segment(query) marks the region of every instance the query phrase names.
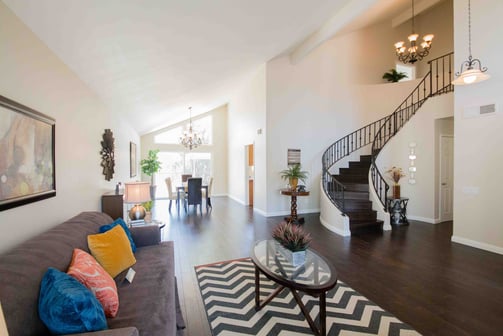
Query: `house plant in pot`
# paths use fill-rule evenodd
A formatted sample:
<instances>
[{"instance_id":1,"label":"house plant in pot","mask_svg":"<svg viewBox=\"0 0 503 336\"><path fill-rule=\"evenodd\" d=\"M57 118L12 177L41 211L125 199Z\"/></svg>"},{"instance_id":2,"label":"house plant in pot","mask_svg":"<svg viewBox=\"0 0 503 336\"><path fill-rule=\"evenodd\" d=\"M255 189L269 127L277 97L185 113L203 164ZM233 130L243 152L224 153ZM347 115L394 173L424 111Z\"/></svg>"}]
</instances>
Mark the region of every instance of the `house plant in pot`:
<instances>
[{"instance_id":1,"label":"house plant in pot","mask_svg":"<svg viewBox=\"0 0 503 336\"><path fill-rule=\"evenodd\" d=\"M158 149L154 150L149 150L147 158L140 161L141 168L143 173L151 177L151 183L150 188L151 200L155 199L156 187L154 183L154 174L158 172L161 167L161 163L158 159L158 155L159 151Z\"/></svg>"},{"instance_id":2,"label":"house plant in pot","mask_svg":"<svg viewBox=\"0 0 503 336\"><path fill-rule=\"evenodd\" d=\"M301 169L301 165L299 164L293 164L295 165L290 165L289 168L281 171L280 174L283 179L289 181L289 184L292 190L296 189L298 184L298 180L302 180L305 184L305 180L307 179L308 173L307 171L302 171Z\"/></svg>"},{"instance_id":3,"label":"house plant in pot","mask_svg":"<svg viewBox=\"0 0 503 336\"><path fill-rule=\"evenodd\" d=\"M294 267L299 266L305 263L306 251L312 239L309 233L306 233L301 226L296 225L286 222L282 222L273 229L272 234L273 239L278 243L280 253L284 254L283 256L291 262Z\"/></svg>"}]
</instances>

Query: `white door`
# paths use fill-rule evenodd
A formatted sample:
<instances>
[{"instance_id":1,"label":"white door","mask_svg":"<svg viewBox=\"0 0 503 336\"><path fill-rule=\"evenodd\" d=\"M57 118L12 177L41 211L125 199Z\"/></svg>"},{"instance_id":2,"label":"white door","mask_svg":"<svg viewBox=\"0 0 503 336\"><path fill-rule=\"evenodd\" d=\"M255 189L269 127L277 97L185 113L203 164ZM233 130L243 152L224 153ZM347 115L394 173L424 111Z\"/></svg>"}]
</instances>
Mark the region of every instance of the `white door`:
<instances>
[{"instance_id":1,"label":"white door","mask_svg":"<svg viewBox=\"0 0 503 336\"><path fill-rule=\"evenodd\" d=\"M453 220L453 162L454 140L453 136L441 136L440 139L440 204L440 222Z\"/></svg>"}]
</instances>

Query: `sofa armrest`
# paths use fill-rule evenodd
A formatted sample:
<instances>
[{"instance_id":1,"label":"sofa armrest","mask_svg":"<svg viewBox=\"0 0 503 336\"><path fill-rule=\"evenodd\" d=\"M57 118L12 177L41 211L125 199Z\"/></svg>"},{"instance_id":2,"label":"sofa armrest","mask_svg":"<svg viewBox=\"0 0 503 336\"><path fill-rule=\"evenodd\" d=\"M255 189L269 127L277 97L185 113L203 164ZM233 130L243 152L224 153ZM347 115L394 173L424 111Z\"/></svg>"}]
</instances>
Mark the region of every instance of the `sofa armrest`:
<instances>
[{"instance_id":1,"label":"sofa armrest","mask_svg":"<svg viewBox=\"0 0 503 336\"><path fill-rule=\"evenodd\" d=\"M151 225L147 225L143 226L131 227L130 230L131 234L136 246L139 247L151 245L156 245L160 243L161 239L161 235L159 226L155 224Z\"/></svg>"},{"instance_id":2,"label":"sofa armrest","mask_svg":"<svg viewBox=\"0 0 503 336\"><path fill-rule=\"evenodd\" d=\"M136 327L125 327L123 328L113 329L109 329L101 331L84 333L74 334L71 335L78 336L130 336L139 336L139 333Z\"/></svg>"}]
</instances>

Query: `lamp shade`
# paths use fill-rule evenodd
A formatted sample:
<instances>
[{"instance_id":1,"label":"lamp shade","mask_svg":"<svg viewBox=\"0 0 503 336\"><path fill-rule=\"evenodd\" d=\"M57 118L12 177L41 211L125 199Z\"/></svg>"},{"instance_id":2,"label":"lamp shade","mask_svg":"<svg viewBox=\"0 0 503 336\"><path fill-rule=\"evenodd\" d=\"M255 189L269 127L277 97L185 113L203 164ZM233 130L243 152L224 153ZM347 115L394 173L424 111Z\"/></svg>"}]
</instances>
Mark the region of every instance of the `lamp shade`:
<instances>
[{"instance_id":1,"label":"lamp shade","mask_svg":"<svg viewBox=\"0 0 503 336\"><path fill-rule=\"evenodd\" d=\"M124 202L127 203L140 204L151 200L150 193L150 183L146 182L128 182L130 183L125 183Z\"/></svg>"}]
</instances>

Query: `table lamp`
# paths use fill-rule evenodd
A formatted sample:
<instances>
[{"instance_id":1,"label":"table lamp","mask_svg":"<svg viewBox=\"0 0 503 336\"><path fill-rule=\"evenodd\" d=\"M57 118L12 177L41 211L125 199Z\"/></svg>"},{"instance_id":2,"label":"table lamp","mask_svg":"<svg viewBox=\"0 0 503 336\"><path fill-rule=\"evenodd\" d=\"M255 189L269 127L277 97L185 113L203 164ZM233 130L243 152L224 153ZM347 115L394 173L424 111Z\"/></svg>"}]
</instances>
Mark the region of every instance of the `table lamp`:
<instances>
[{"instance_id":1,"label":"table lamp","mask_svg":"<svg viewBox=\"0 0 503 336\"><path fill-rule=\"evenodd\" d=\"M2 308L0 303L0 335L8 335L8 332L6 324L3 313Z\"/></svg>"},{"instance_id":2,"label":"table lamp","mask_svg":"<svg viewBox=\"0 0 503 336\"><path fill-rule=\"evenodd\" d=\"M124 201L126 203L135 204L129 212L129 216L131 220L141 220L145 218L146 212L145 208L140 204L151 200L150 193L150 183L146 182L130 182L126 183L125 182Z\"/></svg>"}]
</instances>

